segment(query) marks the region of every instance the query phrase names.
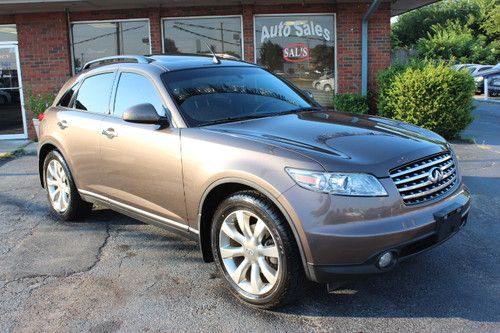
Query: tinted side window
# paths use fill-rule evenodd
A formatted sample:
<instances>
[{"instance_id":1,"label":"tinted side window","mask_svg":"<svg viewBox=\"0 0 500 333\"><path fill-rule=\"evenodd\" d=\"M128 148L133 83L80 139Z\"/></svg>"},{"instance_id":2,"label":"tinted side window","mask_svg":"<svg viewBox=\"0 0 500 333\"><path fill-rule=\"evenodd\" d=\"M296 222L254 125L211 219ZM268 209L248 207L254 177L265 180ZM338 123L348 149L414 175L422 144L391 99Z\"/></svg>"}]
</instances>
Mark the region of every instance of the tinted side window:
<instances>
[{"instance_id":1,"label":"tinted side window","mask_svg":"<svg viewBox=\"0 0 500 333\"><path fill-rule=\"evenodd\" d=\"M88 78L83 82L78 91L77 98L75 102L75 108L89 112L106 114L108 111L109 98L114 78L114 73L106 73L92 76Z\"/></svg>"},{"instance_id":2,"label":"tinted side window","mask_svg":"<svg viewBox=\"0 0 500 333\"><path fill-rule=\"evenodd\" d=\"M61 98L57 104L57 106L69 107L69 104L75 91L77 85L76 84L66 91L66 92Z\"/></svg>"},{"instance_id":3,"label":"tinted side window","mask_svg":"<svg viewBox=\"0 0 500 333\"><path fill-rule=\"evenodd\" d=\"M154 106L158 114L165 116L163 104L155 88L149 79L141 75L133 73L122 73L120 77L116 94L114 108L114 116L121 117L125 110L138 104L149 103Z\"/></svg>"}]
</instances>

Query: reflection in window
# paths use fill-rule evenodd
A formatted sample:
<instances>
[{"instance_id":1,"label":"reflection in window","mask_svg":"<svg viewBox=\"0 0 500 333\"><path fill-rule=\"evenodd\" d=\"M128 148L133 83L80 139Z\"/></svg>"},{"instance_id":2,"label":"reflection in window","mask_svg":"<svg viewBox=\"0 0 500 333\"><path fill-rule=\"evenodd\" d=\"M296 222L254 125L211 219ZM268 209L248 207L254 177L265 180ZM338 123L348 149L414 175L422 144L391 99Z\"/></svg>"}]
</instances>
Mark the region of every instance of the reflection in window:
<instances>
[{"instance_id":1,"label":"reflection in window","mask_svg":"<svg viewBox=\"0 0 500 333\"><path fill-rule=\"evenodd\" d=\"M16 42L17 40L17 33L16 26L14 25L0 25L0 42Z\"/></svg>"},{"instance_id":2,"label":"reflection in window","mask_svg":"<svg viewBox=\"0 0 500 333\"><path fill-rule=\"evenodd\" d=\"M141 75L133 73L122 73L119 80L118 87L116 92L114 108L114 115L118 117L122 117L123 113L129 108L139 104L148 103L153 105L158 114L164 116L165 114L163 104L156 89L149 79Z\"/></svg>"},{"instance_id":3,"label":"reflection in window","mask_svg":"<svg viewBox=\"0 0 500 333\"><path fill-rule=\"evenodd\" d=\"M107 114L108 110L110 95L114 77L114 73L106 73L92 76L85 79L78 91L76 100L75 101L75 108L80 110L87 111L94 113Z\"/></svg>"},{"instance_id":4,"label":"reflection in window","mask_svg":"<svg viewBox=\"0 0 500 333\"><path fill-rule=\"evenodd\" d=\"M138 21L102 22L86 23L76 23L72 25L72 43L74 59L75 72L78 72L85 63L89 61L108 56L127 54L139 54L141 55L150 53L149 24L147 20L142 20Z\"/></svg>"},{"instance_id":5,"label":"reflection in window","mask_svg":"<svg viewBox=\"0 0 500 333\"><path fill-rule=\"evenodd\" d=\"M311 91L315 99L320 103L327 106L331 105L333 98L333 91L335 87L335 44L334 15L286 15L284 16L257 16L255 20L256 62L277 74L285 77L301 88Z\"/></svg>"},{"instance_id":6,"label":"reflection in window","mask_svg":"<svg viewBox=\"0 0 500 333\"><path fill-rule=\"evenodd\" d=\"M215 53L242 58L242 42L241 17L215 17L213 18L166 19L163 21L164 37L164 52L167 54L189 53L194 54L208 54L209 52L205 43L211 46Z\"/></svg>"},{"instance_id":7,"label":"reflection in window","mask_svg":"<svg viewBox=\"0 0 500 333\"><path fill-rule=\"evenodd\" d=\"M176 102L179 106L183 117L190 126L201 126L213 122L224 121L242 117L256 117L274 114L312 106L292 88L275 76L260 68L250 67L221 67L219 68L207 68L168 72L163 75L163 80L171 92Z\"/></svg>"}]
</instances>

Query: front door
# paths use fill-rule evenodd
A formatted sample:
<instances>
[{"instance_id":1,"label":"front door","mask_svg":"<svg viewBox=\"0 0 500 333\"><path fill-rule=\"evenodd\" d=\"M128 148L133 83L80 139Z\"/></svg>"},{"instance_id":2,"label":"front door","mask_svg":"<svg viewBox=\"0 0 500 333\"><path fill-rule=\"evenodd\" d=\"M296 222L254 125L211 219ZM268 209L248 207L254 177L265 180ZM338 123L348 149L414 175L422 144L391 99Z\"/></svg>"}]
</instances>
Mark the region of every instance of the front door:
<instances>
[{"instance_id":1,"label":"front door","mask_svg":"<svg viewBox=\"0 0 500 333\"><path fill-rule=\"evenodd\" d=\"M125 110L137 104L148 103L152 104L159 114L165 115L164 104L155 85L149 78L137 73L122 72L119 77L114 100L114 113L103 120L101 129L103 133L100 140L102 173L101 190L106 196L133 211L141 210L143 214L151 216L157 220L171 226L182 229L187 228L184 224L186 213L183 188L180 141L180 129L172 127L160 129L158 125L126 123L121 117Z\"/></svg>"},{"instance_id":2,"label":"front door","mask_svg":"<svg viewBox=\"0 0 500 333\"><path fill-rule=\"evenodd\" d=\"M21 81L20 69L18 53L18 46L14 44L0 45L0 139L16 139L27 138L27 127L24 113L23 92Z\"/></svg>"}]
</instances>

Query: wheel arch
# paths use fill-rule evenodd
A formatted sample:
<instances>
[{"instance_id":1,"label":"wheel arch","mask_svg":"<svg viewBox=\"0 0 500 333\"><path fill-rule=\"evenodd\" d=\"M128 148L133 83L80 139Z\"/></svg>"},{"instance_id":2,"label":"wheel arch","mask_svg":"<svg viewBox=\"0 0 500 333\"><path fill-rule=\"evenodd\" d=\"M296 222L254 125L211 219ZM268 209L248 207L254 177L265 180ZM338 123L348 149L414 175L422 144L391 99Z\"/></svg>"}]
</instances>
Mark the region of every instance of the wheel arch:
<instances>
[{"instance_id":1,"label":"wheel arch","mask_svg":"<svg viewBox=\"0 0 500 333\"><path fill-rule=\"evenodd\" d=\"M222 200L234 193L244 190L251 190L257 192L273 203L287 223L291 230L300 254L305 274L309 278L309 272L307 262L300 237L294 224L290 216L275 196L272 195L271 192L256 184L247 180L236 178L226 178L212 183L205 191L200 201L198 213L198 228L200 249L204 262L211 262L214 260L211 249L211 233L210 233L213 214Z\"/></svg>"},{"instance_id":2,"label":"wheel arch","mask_svg":"<svg viewBox=\"0 0 500 333\"><path fill-rule=\"evenodd\" d=\"M43 188L45 188L45 184L43 174L43 168L46 156L52 151L55 150L60 151L57 146L50 142L46 142L48 143L45 143L39 148L38 153L38 164L40 183Z\"/></svg>"}]
</instances>

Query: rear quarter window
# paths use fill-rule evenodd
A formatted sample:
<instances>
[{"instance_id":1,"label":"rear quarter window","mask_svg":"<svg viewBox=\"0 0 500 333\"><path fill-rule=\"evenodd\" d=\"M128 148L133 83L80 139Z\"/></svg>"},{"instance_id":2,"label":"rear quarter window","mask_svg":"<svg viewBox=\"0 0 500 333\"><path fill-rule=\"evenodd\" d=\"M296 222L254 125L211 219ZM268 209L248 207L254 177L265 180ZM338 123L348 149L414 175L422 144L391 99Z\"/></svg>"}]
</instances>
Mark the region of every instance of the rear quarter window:
<instances>
[{"instance_id":1,"label":"rear quarter window","mask_svg":"<svg viewBox=\"0 0 500 333\"><path fill-rule=\"evenodd\" d=\"M77 84L75 84L69 88L63 95L59 100L56 105L59 106L66 107L70 107L70 103L75 92Z\"/></svg>"}]
</instances>

